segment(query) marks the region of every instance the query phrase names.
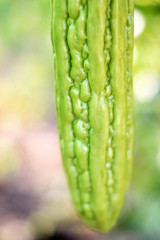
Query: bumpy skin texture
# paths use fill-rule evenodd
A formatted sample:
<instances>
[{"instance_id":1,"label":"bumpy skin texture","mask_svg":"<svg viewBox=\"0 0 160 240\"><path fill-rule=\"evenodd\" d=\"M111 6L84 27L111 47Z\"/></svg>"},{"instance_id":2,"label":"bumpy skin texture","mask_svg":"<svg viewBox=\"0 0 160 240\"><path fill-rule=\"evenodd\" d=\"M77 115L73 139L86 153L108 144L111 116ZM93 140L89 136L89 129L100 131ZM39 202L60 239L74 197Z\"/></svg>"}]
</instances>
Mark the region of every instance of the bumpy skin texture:
<instances>
[{"instance_id":1,"label":"bumpy skin texture","mask_svg":"<svg viewBox=\"0 0 160 240\"><path fill-rule=\"evenodd\" d=\"M133 142L132 93L132 60L133 38L133 0L52 0L52 36L54 59L55 93L58 126L63 163L65 168L70 189L75 207L82 220L92 228L96 229L103 232L108 230L113 227L123 203L125 191L129 182L131 171L132 148Z\"/></svg>"}]
</instances>

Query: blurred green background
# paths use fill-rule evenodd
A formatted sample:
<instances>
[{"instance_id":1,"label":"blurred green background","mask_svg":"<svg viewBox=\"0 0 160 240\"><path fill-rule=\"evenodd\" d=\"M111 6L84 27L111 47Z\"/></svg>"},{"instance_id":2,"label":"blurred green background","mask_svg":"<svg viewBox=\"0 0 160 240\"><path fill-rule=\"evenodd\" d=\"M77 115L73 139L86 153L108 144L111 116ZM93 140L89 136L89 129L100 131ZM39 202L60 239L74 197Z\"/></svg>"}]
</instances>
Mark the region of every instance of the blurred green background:
<instances>
[{"instance_id":1,"label":"blurred green background","mask_svg":"<svg viewBox=\"0 0 160 240\"><path fill-rule=\"evenodd\" d=\"M50 1L41 0L37 1L15 0L17 1L0 0L0 217L0 240L19 240L48 239L52 234L52 239L124 239L138 240L149 239L156 240L160 239L160 118L160 0L135 0L135 37L134 60L134 103L135 137L134 168L131 186L126 197L126 201L116 228L111 233L102 236L87 230L79 221L74 212L65 181L61 165L56 126L56 119L54 101L53 65L52 48L50 38Z\"/></svg>"}]
</instances>

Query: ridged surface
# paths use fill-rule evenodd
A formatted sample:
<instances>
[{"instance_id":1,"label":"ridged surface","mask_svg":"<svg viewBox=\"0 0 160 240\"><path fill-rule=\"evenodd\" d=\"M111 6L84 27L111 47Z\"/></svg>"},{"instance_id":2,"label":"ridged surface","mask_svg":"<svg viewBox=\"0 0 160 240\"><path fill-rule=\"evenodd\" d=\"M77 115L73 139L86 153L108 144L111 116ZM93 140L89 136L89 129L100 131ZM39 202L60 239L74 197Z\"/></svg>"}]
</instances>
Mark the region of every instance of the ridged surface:
<instances>
[{"instance_id":1,"label":"ridged surface","mask_svg":"<svg viewBox=\"0 0 160 240\"><path fill-rule=\"evenodd\" d=\"M132 59L133 37L133 0L52 0L52 37L54 57L55 97L59 132L62 157L73 199L76 208L83 221L91 227L101 231L108 231L114 224L124 199L124 194L130 178L133 139L132 116Z\"/></svg>"}]
</instances>

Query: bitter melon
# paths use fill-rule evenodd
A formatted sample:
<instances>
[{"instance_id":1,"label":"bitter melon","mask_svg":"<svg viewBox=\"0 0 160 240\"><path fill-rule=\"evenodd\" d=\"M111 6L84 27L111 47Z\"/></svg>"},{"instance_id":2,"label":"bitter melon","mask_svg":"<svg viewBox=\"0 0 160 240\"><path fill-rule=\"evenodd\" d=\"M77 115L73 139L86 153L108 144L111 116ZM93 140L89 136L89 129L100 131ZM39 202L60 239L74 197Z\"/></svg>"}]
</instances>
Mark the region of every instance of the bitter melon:
<instances>
[{"instance_id":1,"label":"bitter melon","mask_svg":"<svg viewBox=\"0 0 160 240\"><path fill-rule=\"evenodd\" d=\"M68 181L75 207L82 220L92 228L96 229L103 232L108 230L114 226L116 220L123 202L125 193L130 177L133 141L132 92L132 60L133 38L133 0L52 0L52 36L54 60L55 92L55 96L60 142L62 157L67 176Z\"/></svg>"}]
</instances>

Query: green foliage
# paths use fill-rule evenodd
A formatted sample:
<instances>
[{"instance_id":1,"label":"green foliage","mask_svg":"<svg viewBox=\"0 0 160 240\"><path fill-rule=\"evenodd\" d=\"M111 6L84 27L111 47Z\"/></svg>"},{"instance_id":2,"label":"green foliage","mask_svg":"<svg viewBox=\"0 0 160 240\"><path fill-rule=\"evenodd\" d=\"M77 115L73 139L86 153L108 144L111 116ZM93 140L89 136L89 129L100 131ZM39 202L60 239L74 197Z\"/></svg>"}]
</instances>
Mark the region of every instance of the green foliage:
<instances>
[{"instance_id":1,"label":"green foliage","mask_svg":"<svg viewBox=\"0 0 160 240\"><path fill-rule=\"evenodd\" d=\"M54 116L50 108L54 109L53 99L54 99L53 93L52 70L52 57L50 35L50 2L41 0L39 1L31 1L19 0L15 1L3 0L0 3L0 25L1 33L0 40L2 44L0 47L0 92L1 97L0 110L4 117L10 115L10 125L15 117L19 123L19 121L25 126L32 125L46 117Z\"/></svg>"},{"instance_id":2,"label":"green foliage","mask_svg":"<svg viewBox=\"0 0 160 240\"><path fill-rule=\"evenodd\" d=\"M152 5L156 5L160 4L160 0L135 0L135 4L139 6L143 6Z\"/></svg>"},{"instance_id":3,"label":"green foliage","mask_svg":"<svg viewBox=\"0 0 160 240\"><path fill-rule=\"evenodd\" d=\"M143 16L145 21L145 28L143 34L142 34L136 39L135 40L135 45L137 52L137 60L135 61L134 68L134 72L136 73L141 70L145 69L145 68L150 70L153 69L159 73L160 75L160 61L158 61L160 54L160 32L159 28L160 18L160 7L157 7L150 6L146 7L143 7L145 8L139 7L138 9Z\"/></svg>"},{"instance_id":4,"label":"green foliage","mask_svg":"<svg viewBox=\"0 0 160 240\"><path fill-rule=\"evenodd\" d=\"M159 239L160 231L159 227L160 199L160 123L160 91L158 91L153 98L141 102L135 98L134 105L135 138L135 148L132 184L127 197L127 210L123 216L125 220L121 226L124 228L128 228L141 233L145 236L145 239ZM159 59L160 53L160 36L159 32L160 12L160 7L146 6L144 7L139 7L138 9L143 16L145 21L145 28L142 34L135 39L135 50L134 73L135 77L140 71L146 77L146 73L151 71L156 74L158 78L159 86L160 84L160 63ZM154 74L150 81L150 85L154 84ZM145 82L141 92L145 92L146 87ZM136 81L136 78L133 80Z\"/></svg>"}]
</instances>

